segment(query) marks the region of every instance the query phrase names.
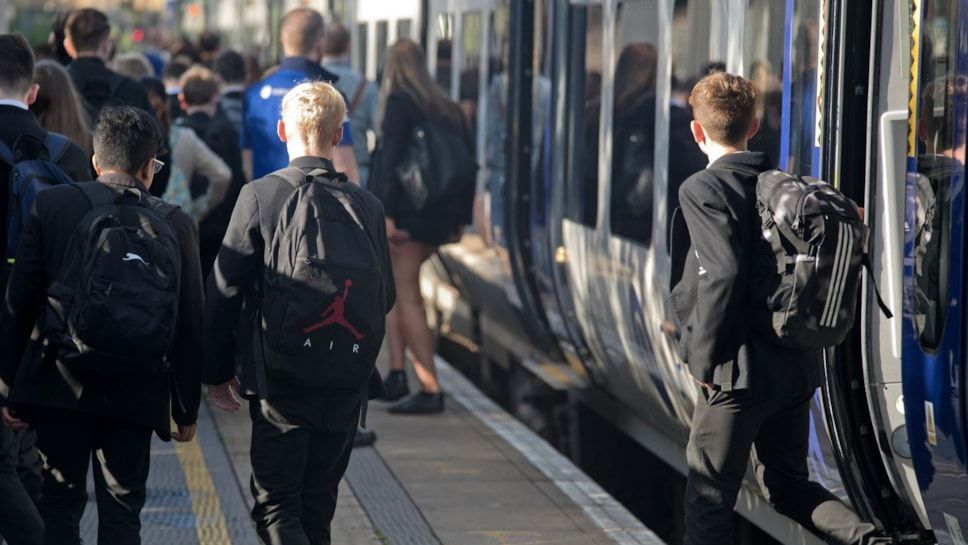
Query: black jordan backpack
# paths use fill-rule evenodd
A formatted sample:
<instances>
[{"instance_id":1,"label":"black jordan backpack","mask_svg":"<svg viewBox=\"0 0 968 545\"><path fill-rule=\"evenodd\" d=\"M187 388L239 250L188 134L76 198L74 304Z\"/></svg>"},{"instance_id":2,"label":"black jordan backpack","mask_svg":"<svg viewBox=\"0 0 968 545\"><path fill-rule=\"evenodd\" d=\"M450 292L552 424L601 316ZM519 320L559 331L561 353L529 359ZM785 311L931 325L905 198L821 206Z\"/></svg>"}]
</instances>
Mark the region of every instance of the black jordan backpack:
<instances>
[{"instance_id":1,"label":"black jordan backpack","mask_svg":"<svg viewBox=\"0 0 968 545\"><path fill-rule=\"evenodd\" d=\"M297 168L286 168L275 175L293 186L294 190L283 206L274 235L266 250L266 266L261 288L261 324L255 331L257 356L262 362L256 367L259 395L266 396L268 387L266 376L303 387L335 390L365 387L373 369L385 334L386 293L380 255L356 186L342 174L317 169L307 173Z\"/></svg>"},{"instance_id":2,"label":"black jordan backpack","mask_svg":"<svg viewBox=\"0 0 968 545\"><path fill-rule=\"evenodd\" d=\"M132 188L118 193L96 182L72 185L92 204L69 240L60 272L48 291L44 330L50 344L64 364L78 375L123 380L156 376L167 371L169 350L176 334L181 264L180 244L166 217L178 208Z\"/></svg>"},{"instance_id":3,"label":"black jordan backpack","mask_svg":"<svg viewBox=\"0 0 968 545\"><path fill-rule=\"evenodd\" d=\"M842 342L853 325L862 270L870 268L867 252L869 231L856 204L831 185L815 178L796 176L777 169L760 174L756 187L756 204L760 216L763 236L772 247L780 282L767 304L772 316L772 327L777 336L784 344L800 348L830 348ZM877 300L886 316L892 315L877 293Z\"/></svg>"}]
</instances>

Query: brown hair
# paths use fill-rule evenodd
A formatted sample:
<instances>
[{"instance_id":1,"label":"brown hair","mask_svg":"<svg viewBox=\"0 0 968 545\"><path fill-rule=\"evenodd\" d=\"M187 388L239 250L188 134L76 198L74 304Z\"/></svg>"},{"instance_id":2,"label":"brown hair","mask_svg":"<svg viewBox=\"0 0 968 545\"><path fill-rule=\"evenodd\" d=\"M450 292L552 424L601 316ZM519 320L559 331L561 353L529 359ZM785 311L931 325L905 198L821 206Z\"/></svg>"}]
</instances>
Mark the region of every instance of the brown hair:
<instances>
[{"instance_id":1,"label":"brown hair","mask_svg":"<svg viewBox=\"0 0 968 545\"><path fill-rule=\"evenodd\" d=\"M90 8L84 8L73 11L69 16L66 22L66 36L71 38L77 52L84 53L97 51L101 45L110 36L111 26L106 16L103 12Z\"/></svg>"},{"instance_id":2,"label":"brown hair","mask_svg":"<svg viewBox=\"0 0 968 545\"><path fill-rule=\"evenodd\" d=\"M406 92L411 96L424 113L433 118L445 120L457 127L463 127L464 119L459 106L450 99L432 78L427 68L423 49L413 41L405 39L397 41L388 51L383 71L383 80L380 101L380 119L383 118L387 97L394 92Z\"/></svg>"},{"instance_id":3,"label":"brown hair","mask_svg":"<svg viewBox=\"0 0 968 545\"><path fill-rule=\"evenodd\" d=\"M69 75L64 67L55 61L44 60L37 63L34 70L34 82L38 84L40 89L36 101L29 108L35 114L41 126L50 131L63 134L84 150L90 158L93 151L92 134L87 113Z\"/></svg>"},{"instance_id":4,"label":"brown hair","mask_svg":"<svg viewBox=\"0 0 968 545\"><path fill-rule=\"evenodd\" d=\"M616 111L625 111L632 107L638 101L655 95L657 62L657 50L653 45L643 42L628 44L620 54L615 73L615 105Z\"/></svg>"},{"instance_id":5,"label":"brown hair","mask_svg":"<svg viewBox=\"0 0 968 545\"><path fill-rule=\"evenodd\" d=\"M304 56L309 55L313 52L318 40L324 35L324 20L318 12L310 8L296 8L285 14L280 22L280 37L283 48L287 55L292 54Z\"/></svg>"},{"instance_id":6,"label":"brown hair","mask_svg":"<svg viewBox=\"0 0 968 545\"><path fill-rule=\"evenodd\" d=\"M729 145L735 145L744 142L755 118L757 92L755 86L747 79L723 72L715 72L704 77L695 85L689 98L689 103L693 110L693 116L702 126L707 136L717 143Z\"/></svg>"},{"instance_id":7,"label":"brown hair","mask_svg":"<svg viewBox=\"0 0 968 545\"><path fill-rule=\"evenodd\" d=\"M349 49L351 41L351 37L347 28L341 24L334 22L327 26L325 31L324 46L324 54L328 56L340 56L345 54Z\"/></svg>"},{"instance_id":8,"label":"brown hair","mask_svg":"<svg viewBox=\"0 0 968 545\"><path fill-rule=\"evenodd\" d=\"M4 51L0 58L0 89L17 94L26 94L32 83L35 59L34 54L23 35L16 33L11 34L0 34L0 51Z\"/></svg>"},{"instance_id":9,"label":"brown hair","mask_svg":"<svg viewBox=\"0 0 968 545\"><path fill-rule=\"evenodd\" d=\"M179 80L179 86L185 102L190 106L201 106L209 104L218 93L220 86L220 82L218 76L209 69L197 64L184 73Z\"/></svg>"}]
</instances>

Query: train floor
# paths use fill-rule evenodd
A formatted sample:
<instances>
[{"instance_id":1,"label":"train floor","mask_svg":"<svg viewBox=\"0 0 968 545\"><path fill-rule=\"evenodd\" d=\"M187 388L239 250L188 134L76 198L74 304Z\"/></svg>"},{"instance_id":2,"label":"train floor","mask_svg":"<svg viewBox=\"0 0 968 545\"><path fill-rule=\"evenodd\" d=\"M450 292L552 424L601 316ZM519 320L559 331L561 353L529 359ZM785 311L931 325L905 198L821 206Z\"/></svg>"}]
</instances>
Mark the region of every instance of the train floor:
<instances>
[{"instance_id":1,"label":"train floor","mask_svg":"<svg viewBox=\"0 0 968 545\"><path fill-rule=\"evenodd\" d=\"M488 398L443 360L438 361L439 375L447 396L444 414L415 417L389 415L384 402L371 402L368 422L379 436L375 445L354 450L346 477L341 485L338 508L332 525L333 545L527 545L660 544L660 540L578 468ZM250 427L246 410L228 414L203 403L196 442L183 445L154 440L147 503L142 515L144 544L252 545L259 544L249 514L252 500L248 488L250 469L248 454ZM93 494L81 524L84 543L96 544L96 513Z\"/></svg>"}]
</instances>

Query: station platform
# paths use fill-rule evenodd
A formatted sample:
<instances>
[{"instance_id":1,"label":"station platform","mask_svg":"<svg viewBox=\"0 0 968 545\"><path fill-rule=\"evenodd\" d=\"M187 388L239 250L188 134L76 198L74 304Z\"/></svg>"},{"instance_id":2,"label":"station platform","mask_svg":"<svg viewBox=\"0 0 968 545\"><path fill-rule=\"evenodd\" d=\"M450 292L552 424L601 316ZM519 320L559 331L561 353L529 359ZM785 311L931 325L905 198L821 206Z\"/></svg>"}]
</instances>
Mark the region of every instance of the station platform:
<instances>
[{"instance_id":1,"label":"station platform","mask_svg":"<svg viewBox=\"0 0 968 545\"><path fill-rule=\"evenodd\" d=\"M333 527L333 545L606 545L657 545L663 542L566 458L481 393L475 386L442 360L438 359L439 378L447 396L445 413L436 416L390 416L384 402L371 402L368 421L379 437L375 446L355 449L342 487ZM246 410L228 414L203 403L196 441L188 444L164 443L156 439L153 445L147 503L142 515L144 544L251 545L259 544L249 514L252 499L248 491L250 426ZM81 523L84 543L96 543L96 512L93 495Z\"/></svg>"}]
</instances>

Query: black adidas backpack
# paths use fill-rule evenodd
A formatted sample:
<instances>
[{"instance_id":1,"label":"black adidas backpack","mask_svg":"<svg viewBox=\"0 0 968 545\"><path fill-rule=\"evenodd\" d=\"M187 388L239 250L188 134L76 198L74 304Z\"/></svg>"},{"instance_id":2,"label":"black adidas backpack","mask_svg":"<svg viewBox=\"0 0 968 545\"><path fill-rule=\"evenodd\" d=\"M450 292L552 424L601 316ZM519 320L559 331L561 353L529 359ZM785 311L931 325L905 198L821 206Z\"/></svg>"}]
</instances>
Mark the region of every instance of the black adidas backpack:
<instances>
[{"instance_id":1,"label":"black adidas backpack","mask_svg":"<svg viewBox=\"0 0 968 545\"><path fill-rule=\"evenodd\" d=\"M93 207L82 219L68 243L59 275L49 289L44 331L52 347L67 367L79 375L124 380L156 376L167 371L169 350L176 333L181 264L180 244L166 217L178 208L135 189L126 189L119 194L95 181L74 185Z\"/></svg>"},{"instance_id":2,"label":"black adidas backpack","mask_svg":"<svg viewBox=\"0 0 968 545\"><path fill-rule=\"evenodd\" d=\"M361 205L358 188L343 175L319 169L306 173L296 168L288 168L274 174L295 188L283 206L273 238L267 246L265 274L261 286L261 326L256 328L257 387L262 398L268 395L266 376L310 388L344 390L364 388L373 370L384 337L387 296L380 255L373 234L368 230L367 210Z\"/></svg>"},{"instance_id":3,"label":"black adidas backpack","mask_svg":"<svg viewBox=\"0 0 968 545\"><path fill-rule=\"evenodd\" d=\"M869 268L867 249L869 229L865 224L855 203L829 184L815 178L795 176L779 170L772 170L760 174L756 187L756 204L762 223L762 234L773 250L780 282L768 302L774 332L784 344L800 348L831 348L842 342L853 325L862 268ZM890 312L877 293L877 298L882 310L890 317Z\"/></svg>"}]
</instances>

